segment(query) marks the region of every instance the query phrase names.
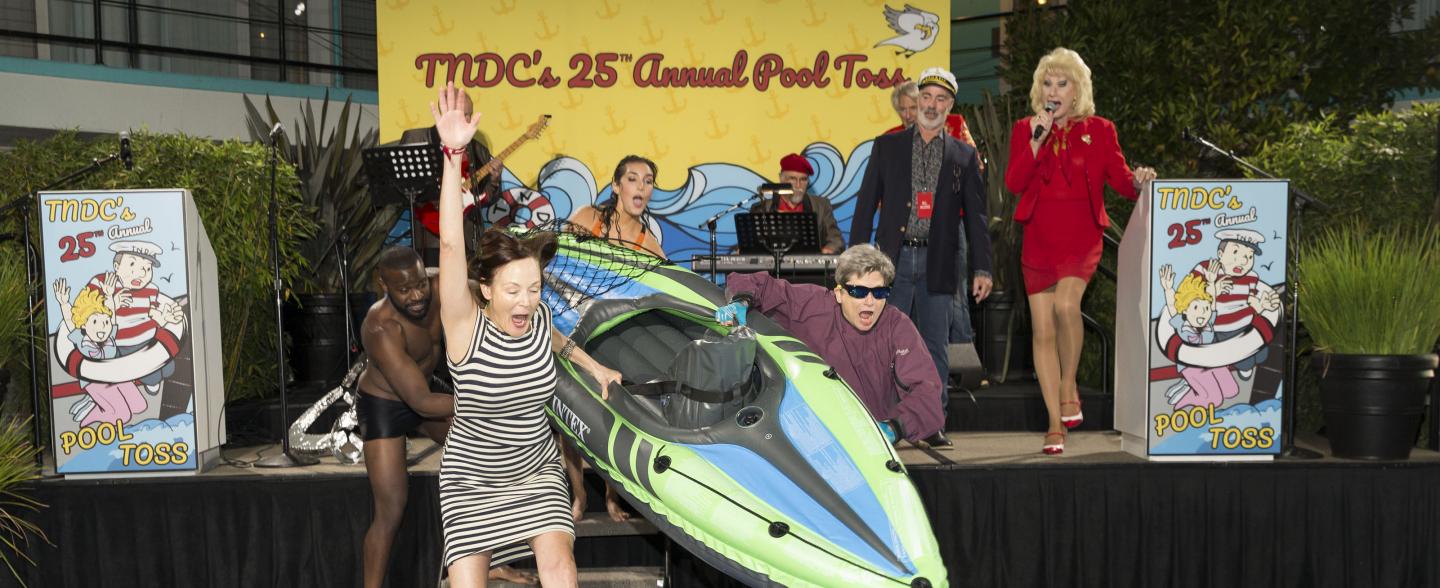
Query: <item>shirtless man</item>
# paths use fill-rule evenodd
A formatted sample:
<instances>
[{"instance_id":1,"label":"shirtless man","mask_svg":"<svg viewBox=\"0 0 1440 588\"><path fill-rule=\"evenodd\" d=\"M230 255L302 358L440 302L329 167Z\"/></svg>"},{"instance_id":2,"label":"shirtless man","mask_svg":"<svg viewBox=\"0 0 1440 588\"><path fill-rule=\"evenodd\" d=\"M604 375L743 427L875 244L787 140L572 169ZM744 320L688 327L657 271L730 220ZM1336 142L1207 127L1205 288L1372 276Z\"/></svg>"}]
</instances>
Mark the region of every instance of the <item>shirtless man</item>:
<instances>
[{"instance_id":1,"label":"shirtless man","mask_svg":"<svg viewBox=\"0 0 1440 588\"><path fill-rule=\"evenodd\" d=\"M358 410L366 467L374 498L373 520L364 538L364 581L366 588L382 587L395 534L401 522L408 497L408 477L405 435L417 427L438 444L444 444L453 410L453 395L431 391L430 375L443 356L443 336L438 301L432 296L435 278L428 276L417 253L412 248L396 246L382 252L377 261L377 277L384 297L370 308L362 326L362 338L370 363L359 379ZM504 565L490 571L490 578L534 586L538 578Z\"/></svg>"}]
</instances>

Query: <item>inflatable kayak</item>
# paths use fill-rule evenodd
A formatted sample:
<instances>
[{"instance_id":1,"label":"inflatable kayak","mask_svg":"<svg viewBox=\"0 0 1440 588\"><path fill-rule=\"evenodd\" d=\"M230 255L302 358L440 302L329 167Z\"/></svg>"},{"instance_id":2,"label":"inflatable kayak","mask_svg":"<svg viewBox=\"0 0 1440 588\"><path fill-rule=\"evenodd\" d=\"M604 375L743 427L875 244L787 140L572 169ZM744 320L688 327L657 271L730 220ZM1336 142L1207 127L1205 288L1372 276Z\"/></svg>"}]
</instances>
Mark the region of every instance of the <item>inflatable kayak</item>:
<instances>
[{"instance_id":1,"label":"inflatable kayak","mask_svg":"<svg viewBox=\"0 0 1440 588\"><path fill-rule=\"evenodd\" d=\"M925 510L895 451L857 397L818 356L767 318L752 312L748 327L729 329L713 321L713 311L725 301L723 291L695 273L599 240L560 233L560 249L546 272L545 302L551 307L555 325L600 362L621 372L625 381L604 402L589 375L567 361L557 360L561 377L549 415L590 464L643 515L676 542L725 573L752 586L947 586L946 574Z\"/></svg>"}]
</instances>

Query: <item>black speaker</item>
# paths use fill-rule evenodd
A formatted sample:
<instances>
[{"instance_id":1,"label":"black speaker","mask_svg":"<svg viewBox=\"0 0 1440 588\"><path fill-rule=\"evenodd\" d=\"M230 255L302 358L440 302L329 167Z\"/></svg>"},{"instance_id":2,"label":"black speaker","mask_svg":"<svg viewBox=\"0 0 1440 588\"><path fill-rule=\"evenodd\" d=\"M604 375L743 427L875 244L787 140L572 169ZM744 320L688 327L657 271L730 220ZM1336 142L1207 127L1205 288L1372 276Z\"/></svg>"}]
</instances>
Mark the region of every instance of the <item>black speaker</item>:
<instances>
[{"instance_id":1,"label":"black speaker","mask_svg":"<svg viewBox=\"0 0 1440 588\"><path fill-rule=\"evenodd\" d=\"M959 386L964 389L976 388L985 376L985 370L973 343L950 343L947 347L949 363L949 377L958 382Z\"/></svg>"}]
</instances>

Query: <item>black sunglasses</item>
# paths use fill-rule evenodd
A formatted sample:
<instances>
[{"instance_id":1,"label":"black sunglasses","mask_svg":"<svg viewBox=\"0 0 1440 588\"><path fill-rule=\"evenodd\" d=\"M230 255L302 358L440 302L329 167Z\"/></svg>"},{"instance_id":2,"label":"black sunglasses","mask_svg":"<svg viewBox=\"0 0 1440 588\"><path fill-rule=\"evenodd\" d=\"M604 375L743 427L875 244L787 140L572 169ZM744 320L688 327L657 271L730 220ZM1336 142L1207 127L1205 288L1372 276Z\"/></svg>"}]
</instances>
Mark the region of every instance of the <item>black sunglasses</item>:
<instances>
[{"instance_id":1,"label":"black sunglasses","mask_svg":"<svg viewBox=\"0 0 1440 588\"><path fill-rule=\"evenodd\" d=\"M846 284L841 286L852 298L859 299L863 299L868 295L873 295L876 300L885 300L891 295L891 287L887 286L875 287L870 287Z\"/></svg>"}]
</instances>

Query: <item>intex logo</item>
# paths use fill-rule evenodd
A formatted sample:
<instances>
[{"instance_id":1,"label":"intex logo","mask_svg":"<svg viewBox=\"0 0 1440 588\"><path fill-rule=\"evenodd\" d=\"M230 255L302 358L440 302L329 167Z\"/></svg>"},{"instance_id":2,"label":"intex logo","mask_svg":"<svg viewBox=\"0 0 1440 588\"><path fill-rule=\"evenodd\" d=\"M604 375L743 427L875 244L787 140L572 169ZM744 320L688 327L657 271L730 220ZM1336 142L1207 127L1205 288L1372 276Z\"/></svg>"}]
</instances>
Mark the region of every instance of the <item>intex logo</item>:
<instances>
[{"instance_id":1,"label":"intex logo","mask_svg":"<svg viewBox=\"0 0 1440 588\"><path fill-rule=\"evenodd\" d=\"M559 396L552 397L551 406L558 419L568 427L582 443L586 443L586 436L591 429L580 417L563 402Z\"/></svg>"}]
</instances>

